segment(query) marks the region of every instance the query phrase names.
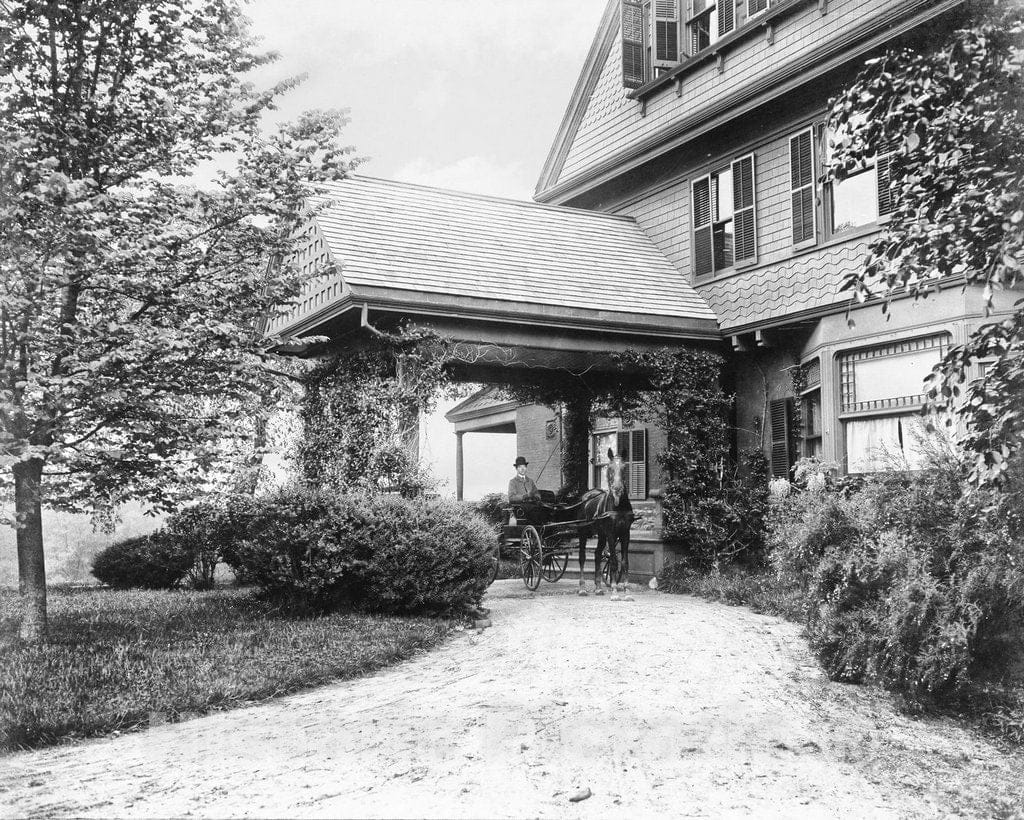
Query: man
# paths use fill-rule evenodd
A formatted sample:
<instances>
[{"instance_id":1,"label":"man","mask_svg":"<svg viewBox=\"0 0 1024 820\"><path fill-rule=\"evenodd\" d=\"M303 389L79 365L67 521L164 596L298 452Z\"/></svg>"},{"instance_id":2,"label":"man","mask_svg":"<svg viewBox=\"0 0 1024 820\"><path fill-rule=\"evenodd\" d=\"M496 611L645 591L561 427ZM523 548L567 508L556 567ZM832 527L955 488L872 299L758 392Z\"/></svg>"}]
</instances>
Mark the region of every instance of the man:
<instances>
[{"instance_id":1,"label":"man","mask_svg":"<svg viewBox=\"0 0 1024 820\"><path fill-rule=\"evenodd\" d=\"M517 456L514 465L517 475L510 480L508 491L508 497L509 503L536 502L540 500L540 494L534 482L526 475L528 462L524 456Z\"/></svg>"}]
</instances>

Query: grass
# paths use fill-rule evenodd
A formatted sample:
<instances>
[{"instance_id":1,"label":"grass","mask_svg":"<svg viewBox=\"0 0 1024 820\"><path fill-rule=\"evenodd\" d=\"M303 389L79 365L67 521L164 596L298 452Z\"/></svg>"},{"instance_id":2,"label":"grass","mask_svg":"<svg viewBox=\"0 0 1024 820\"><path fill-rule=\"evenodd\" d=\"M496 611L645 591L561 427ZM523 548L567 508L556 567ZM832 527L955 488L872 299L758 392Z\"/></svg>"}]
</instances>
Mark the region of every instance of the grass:
<instances>
[{"instance_id":1,"label":"grass","mask_svg":"<svg viewBox=\"0 0 1024 820\"><path fill-rule=\"evenodd\" d=\"M748 607L758 612L775 615L797 623L805 623L806 608L805 597L800 589L787 587L780 583L775 573L769 568L761 566L751 567L730 564L704 572L677 564L659 578L660 588L664 591L676 593L690 593L709 600Z\"/></svg>"},{"instance_id":2,"label":"grass","mask_svg":"<svg viewBox=\"0 0 1024 820\"><path fill-rule=\"evenodd\" d=\"M454 625L443 619L394 617L344 613L307 618L285 617L247 590L157 592L55 589L49 591L50 642L39 646L22 646L16 641L17 593L0 589L0 752L51 745L62 741L143 727L149 724L237 706L375 670L440 642Z\"/></svg>"}]
</instances>

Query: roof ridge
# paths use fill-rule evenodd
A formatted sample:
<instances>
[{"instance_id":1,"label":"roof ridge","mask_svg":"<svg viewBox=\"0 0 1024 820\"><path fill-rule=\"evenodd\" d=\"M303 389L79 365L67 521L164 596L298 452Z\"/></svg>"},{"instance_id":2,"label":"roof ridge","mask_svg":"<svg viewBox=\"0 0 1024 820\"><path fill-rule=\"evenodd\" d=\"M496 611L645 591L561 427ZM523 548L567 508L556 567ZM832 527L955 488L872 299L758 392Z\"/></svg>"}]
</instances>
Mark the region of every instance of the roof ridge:
<instances>
[{"instance_id":1,"label":"roof ridge","mask_svg":"<svg viewBox=\"0 0 1024 820\"><path fill-rule=\"evenodd\" d=\"M352 174L344 179L332 182L319 182L314 184L314 188L326 188L343 185L347 180L374 182L437 192L460 197L509 204L534 209L544 209L564 213L570 213L608 219L637 225L635 218L627 215L610 213L569 206L540 203L530 200L518 200L513 198L482 194L434 186L360 174Z\"/></svg>"}]
</instances>

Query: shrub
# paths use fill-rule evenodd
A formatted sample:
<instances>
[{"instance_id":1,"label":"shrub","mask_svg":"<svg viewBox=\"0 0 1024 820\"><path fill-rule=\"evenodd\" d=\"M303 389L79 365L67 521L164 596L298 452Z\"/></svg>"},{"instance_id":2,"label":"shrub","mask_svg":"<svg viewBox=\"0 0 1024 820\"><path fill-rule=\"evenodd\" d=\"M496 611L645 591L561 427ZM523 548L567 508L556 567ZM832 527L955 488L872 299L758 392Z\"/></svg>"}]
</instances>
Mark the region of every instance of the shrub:
<instances>
[{"instance_id":1,"label":"shrub","mask_svg":"<svg viewBox=\"0 0 1024 820\"><path fill-rule=\"evenodd\" d=\"M809 638L831 678L850 681L875 680L907 696L910 702L952 702L964 697L979 680L1002 676L1012 661L1024 607L1024 546L1001 517L991 511L999 506L981 494L962 497L958 471L943 466L926 472L874 476L836 488L798 491L776 500L769 515L768 541L772 566L781 585L795 585L804 590Z\"/></svg>"},{"instance_id":2,"label":"shrub","mask_svg":"<svg viewBox=\"0 0 1024 820\"><path fill-rule=\"evenodd\" d=\"M345 606L386 613L446 612L478 604L487 586L494 533L483 519L454 502L395 496L334 496L321 491L294 487L280 490L245 509L243 516L229 509L229 516L238 526L233 544L226 555L230 563L273 597L289 605L311 610L330 610Z\"/></svg>"},{"instance_id":3,"label":"shrub","mask_svg":"<svg viewBox=\"0 0 1024 820\"><path fill-rule=\"evenodd\" d=\"M118 589L140 588L149 589L170 589L178 586L193 564L192 554L184 547L167 537L165 531L159 530L152 534L117 541L96 555L92 567L92 573L101 582Z\"/></svg>"},{"instance_id":4,"label":"shrub","mask_svg":"<svg viewBox=\"0 0 1024 820\"><path fill-rule=\"evenodd\" d=\"M508 507L508 498L506 493L491 493L485 495L473 505L475 511L495 528L499 528L506 523L507 515L504 508Z\"/></svg>"},{"instance_id":5,"label":"shrub","mask_svg":"<svg viewBox=\"0 0 1024 820\"><path fill-rule=\"evenodd\" d=\"M197 589L211 589L214 585L214 572L224 550L229 550L234 540L234 526L228 514L226 503L220 499L212 498L202 500L173 514L168 520L165 529L167 538L173 540L179 548L187 551L192 557L192 564L187 572L190 587Z\"/></svg>"}]
</instances>

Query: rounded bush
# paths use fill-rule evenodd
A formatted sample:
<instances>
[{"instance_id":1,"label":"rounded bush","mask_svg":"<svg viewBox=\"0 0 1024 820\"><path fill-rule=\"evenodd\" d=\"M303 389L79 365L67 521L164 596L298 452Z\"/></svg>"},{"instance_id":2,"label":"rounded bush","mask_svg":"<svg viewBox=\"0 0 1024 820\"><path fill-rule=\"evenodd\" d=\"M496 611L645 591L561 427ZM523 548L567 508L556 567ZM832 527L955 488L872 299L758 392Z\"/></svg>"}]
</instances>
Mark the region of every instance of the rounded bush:
<instances>
[{"instance_id":1,"label":"rounded bush","mask_svg":"<svg viewBox=\"0 0 1024 820\"><path fill-rule=\"evenodd\" d=\"M396 496L335 496L318 490L287 487L259 500L242 515L229 509L228 514L236 523L235 540L224 556L233 567L272 596L292 606L315 610L349 607L385 613L413 613L457 611L478 604L488 584L490 564L488 549L493 546L493 532L484 519L455 502Z\"/></svg>"},{"instance_id":2,"label":"rounded bush","mask_svg":"<svg viewBox=\"0 0 1024 820\"><path fill-rule=\"evenodd\" d=\"M148 535L131 538L116 542L97 554L93 561L92 574L101 582L117 589L141 588L150 589L170 589L178 586L193 565L193 557L189 549L168 538L163 529Z\"/></svg>"}]
</instances>

